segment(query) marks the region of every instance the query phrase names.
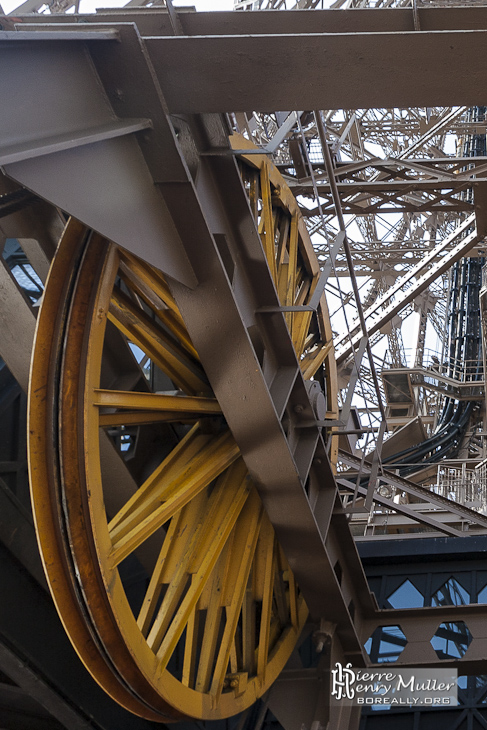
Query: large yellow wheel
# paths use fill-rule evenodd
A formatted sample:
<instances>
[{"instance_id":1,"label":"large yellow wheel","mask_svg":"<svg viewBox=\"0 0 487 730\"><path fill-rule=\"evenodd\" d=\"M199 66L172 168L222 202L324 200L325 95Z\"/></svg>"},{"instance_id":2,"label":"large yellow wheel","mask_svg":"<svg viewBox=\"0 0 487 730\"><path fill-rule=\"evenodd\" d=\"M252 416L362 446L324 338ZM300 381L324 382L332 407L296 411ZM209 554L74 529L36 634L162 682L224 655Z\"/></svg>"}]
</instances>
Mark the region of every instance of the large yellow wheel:
<instances>
[{"instance_id":1,"label":"large yellow wheel","mask_svg":"<svg viewBox=\"0 0 487 730\"><path fill-rule=\"evenodd\" d=\"M29 425L29 456L33 503L40 548L52 594L68 635L85 665L102 687L125 708L150 720L217 719L239 713L261 696L280 673L295 645L307 617L307 609L203 369L163 275L71 219L66 228L51 269L38 322L31 377ZM305 303L311 295L318 267L293 198L271 163L252 160L252 166L242 160L242 169L270 265L284 305ZM331 336L325 308L317 314L295 312L285 315L306 377L316 375L326 363L325 380L334 381ZM145 376L131 384L110 366L114 340L124 348L123 358L135 351L149 362L160 388L154 390ZM130 461L120 464L126 447L141 451L146 461L130 474ZM135 590L129 574L136 570L143 576Z\"/></svg>"}]
</instances>

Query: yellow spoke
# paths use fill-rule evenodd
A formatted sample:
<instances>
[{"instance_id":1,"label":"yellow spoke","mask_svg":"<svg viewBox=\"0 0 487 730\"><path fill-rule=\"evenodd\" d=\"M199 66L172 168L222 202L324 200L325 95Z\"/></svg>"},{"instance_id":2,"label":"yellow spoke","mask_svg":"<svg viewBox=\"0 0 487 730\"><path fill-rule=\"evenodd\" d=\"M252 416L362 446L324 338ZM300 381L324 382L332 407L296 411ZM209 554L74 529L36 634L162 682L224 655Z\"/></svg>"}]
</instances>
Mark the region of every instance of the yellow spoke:
<instances>
[{"instance_id":1,"label":"yellow spoke","mask_svg":"<svg viewBox=\"0 0 487 730\"><path fill-rule=\"evenodd\" d=\"M311 312L299 312L294 314L292 334L292 337L294 348L298 357L303 353L304 345L309 329L313 313Z\"/></svg>"},{"instance_id":2,"label":"yellow spoke","mask_svg":"<svg viewBox=\"0 0 487 730\"><path fill-rule=\"evenodd\" d=\"M138 411L126 412L108 413L100 414L99 419L99 425L102 427L110 427L126 425L143 425L166 422L173 423L189 423L194 421L199 416L183 413L179 416L177 412L170 413L157 411Z\"/></svg>"},{"instance_id":3,"label":"yellow spoke","mask_svg":"<svg viewBox=\"0 0 487 730\"><path fill-rule=\"evenodd\" d=\"M122 260L120 268L120 276L126 286L138 296L154 311L165 326L171 333L185 348L198 361L198 354L192 343L183 321L179 313L169 308L153 289L141 279L136 276L132 270Z\"/></svg>"},{"instance_id":4,"label":"yellow spoke","mask_svg":"<svg viewBox=\"0 0 487 730\"><path fill-rule=\"evenodd\" d=\"M315 349L309 353L301 360L300 364L303 376L307 380L314 376L332 350L333 346L333 342L331 339L327 344Z\"/></svg>"},{"instance_id":5,"label":"yellow spoke","mask_svg":"<svg viewBox=\"0 0 487 730\"><path fill-rule=\"evenodd\" d=\"M238 637L234 634L233 640L231 645L230 654L230 669L232 673L237 673L241 662L239 662L239 653L237 649L237 645Z\"/></svg>"},{"instance_id":6,"label":"yellow spoke","mask_svg":"<svg viewBox=\"0 0 487 730\"><path fill-rule=\"evenodd\" d=\"M277 285L277 276L276 259L274 235L274 220L272 206L272 197L268 169L265 164L261 169L261 188L263 211L262 209L263 228L262 237L261 235L264 250L273 280Z\"/></svg>"},{"instance_id":7,"label":"yellow spoke","mask_svg":"<svg viewBox=\"0 0 487 730\"><path fill-rule=\"evenodd\" d=\"M223 610L221 599L221 594L225 579L225 574L227 570L228 544L231 540L229 539L219 558L213 573L212 580L209 580L206 586L209 590L209 599L207 609L197 675L195 685L196 691L207 692L209 688L221 623Z\"/></svg>"},{"instance_id":8,"label":"yellow spoke","mask_svg":"<svg viewBox=\"0 0 487 730\"><path fill-rule=\"evenodd\" d=\"M249 201L253 216L256 223L258 219L258 210L259 188L259 176L257 172L252 169L249 173Z\"/></svg>"},{"instance_id":9,"label":"yellow spoke","mask_svg":"<svg viewBox=\"0 0 487 730\"><path fill-rule=\"evenodd\" d=\"M167 532L147 589L137 621L139 627L145 637L149 632L163 585L170 583L173 574L186 554L188 546L196 530L200 529L201 515L207 504L207 497L204 492L200 494L171 519Z\"/></svg>"},{"instance_id":10,"label":"yellow spoke","mask_svg":"<svg viewBox=\"0 0 487 730\"><path fill-rule=\"evenodd\" d=\"M221 409L216 399L204 397L169 395L164 394L130 391L120 391L101 389L94 389L94 405L104 407L136 409L167 412L172 413L216 415L221 414Z\"/></svg>"},{"instance_id":11,"label":"yellow spoke","mask_svg":"<svg viewBox=\"0 0 487 730\"><path fill-rule=\"evenodd\" d=\"M194 683L195 667L197 652L198 624L199 618L199 612L195 607L191 612L186 629L182 676L182 684L189 687L193 687Z\"/></svg>"},{"instance_id":12,"label":"yellow spoke","mask_svg":"<svg viewBox=\"0 0 487 730\"><path fill-rule=\"evenodd\" d=\"M285 304L287 293L289 269L288 241L290 224L290 220L288 216L281 212L279 216L279 238L276 257L277 263L277 281L278 297L281 304Z\"/></svg>"},{"instance_id":13,"label":"yellow spoke","mask_svg":"<svg viewBox=\"0 0 487 730\"><path fill-rule=\"evenodd\" d=\"M161 300L174 314L180 318L179 310L166 282L162 274L143 261L127 251L120 248L119 251L123 269L127 274L145 284L148 290L156 294Z\"/></svg>"},{"instance_id":14,"label":"yellow spoke","mask_svg":"<svg viewBox=\"0 0 487 730\"><path fill-rule=\"evenodd\" d=\"M287 249L290 226L290 220L287 214L281 211L279 217L279 240L276 261L277 259L278 272L280 267L288 258L288 253Z\"/></svg>"},{"instance_id":15,"label":"yellow spoke","mask_svg":"<svg viewBox=\"0 0 487 730\"><path fill-rule=\"evenodd\" d=\"M271 625L273 596L274 574L275 561L274 560L274 551L275 539L274 532L269 523L267 528L263 529L262 544L264 559L263 589L261 615L258 650L257 655L257 674L261 681L265 683L265 673L267 664L269 648Z\"/></svg>"},{"instance_id":16,"label":"yellow spoke","mask_svg":"<svg viewBox=\"0 0 487 730\"><path fill-rule=\"evenodd\" d=\"M311 282L307 276L306 272L303 272L304 269L298 268L296 274L296 288L294 302L292 302L296 305L301 305L305 303L307 295L308 295Z\"/></svg>"},{"instance_id":17,"label":"yellow spoke","mask_svg":"<svg viewBox=\"0 0 487 730\"><path fill-rule=\"evenodd\" d=\"M294 312L293 314L291 335L295 351L298 357L303 353L305 340L308 334L313 312ZM294 300L294 305L301 305L306 303L307 301L311 285L311 281L307 278L303 279L302 269L297 272L297 278L302 281L298 283L299 289Z\"/></svg>"},{"instance_id":18,"label":"yellow spoke","mask_svg":"<svg viewBox=\"0 0 487 730\"><path fill-rule=\"evenodd\" d=\"M190 615L201 595L246 500L250 489L250 485L243 462L241 460L219 479L210 497L204 524L196 530L189 546L173 577L148 637L148 642L159 658L161 671L165 668L184 630ZM180 600L191 574L191 583L180 604Z\"/></svg>"},{"instance_id":19,"label":"yellow spoke","mask_svg":"<svg viewBox=\"0 0 487 730\"><path fill-rule=\"evenodd\" d=\"M297 265L298 237L298 218L296 214L292 216L289 237L289 264L287 296L285 304L288 306L294 304L296 287Z\"/></svg>"},{"instance_id":20,"label":"yellow spoke","mask_svg":"<svg viewBox=\"0 0 487 730\"><path fill-rule=\"evenodd\" d=\"M256 607L254 593L255 567L247 583L242 610L242 667L250 676L255 674L255 648L256 626Z\"/></svg>"},{"instance_id":21,"label":"yellow spoke","mask_svg":"<svg viewBox=\"0 0 487 730\"><path fill-rule=\"evenodd\" d=\"M286 298L288 281L288 275L289 263L281 263L278 270L278 297L281 304L285 302ZM285 315L286 317L286 321L288 321L288 315L293 314L290 312L286 312Z\"/></svg>"},{"instance_id":22,"label":"yellow spoke","mask_svg":"<svg viewBox=\"0 0 487 730\"><path fill-rule=\"evenodd\" d=\"M286 306L290 306L294 304L295 297L296 283L297 252L298 250L298 219L297 214L292 216L289 237L289 255L288 272L287 289L285 301L282 303ZM292 332L292 326L294 315L292 312L288 312L285 316L289 331Z\"/></svg>"},{"instance_id":23,"label":"yellow spoke","mask_svg":"<svg viewBox=\"0 0 487 730\"><path fill-rule=\"evenodd\" d=\"M144 635L147 634L156 606L164 582L162 576L166 568L169 550L176 545L182 550L182 546L181 542L176 543L176 538L178 534L178 528L182 512L174 516L171 521L149 583L137 620L138 625Z\"/></svg>"},{"instance_id":24,"label":"yellow spoke","mask_svg":"<svg viewBox=\"0 0 487 730\"><path fill-rule=\"evenodd\" d=\"M286 597L286 589L282 574L282 566L280 560L280 550L276 548L274 556L274 573L275 577L274 582L274 595L277 612L278 622L282 628L288 624L288 618L289 614Z\"/></svg>"},{"instance_id":25,"label":"yellow spoke","mask_svg":"<svg viewBox=\"0 0 487 730\"><path fill-rule=\"evenodd\" d=\"M114 290L110 303L109 318L115 325L131 341L142 349L153 361L176 385L189 394L193 394L209 392L209 386L203 371L199 365L189 355L167 332L138 307L120 290Z\"/></svg>"},{"instance_id":26,"label":"yellow spoke","mask_svg":"<svg viewBox=\"0 0 487 730\"><path fill-rule=\"evenodd\" d=\"M262 504L256 492L253 491L243 509L232 547L231 561L223 597L223 601L227 607L225 628L216 663L210 692L218 698L222 691L225 677L232 650L235 651L235 636L239 619L248 585L250 572L259 534L262 517Z\"/></svg>"},{"instance_id":27,"label":"yellow spoke","mask_svg":"<svg viewBox=\"0 0 487 730\"><path fill-rule=\"evenodd\" d=\"M167 474L174 476L180 474L192 457L200 451L208 444L211 437L201 433L199 424L195 424L177 445L145 481L113 518L109 524L109 530L112 531L130 515L143 504L147 502L148 496L157 489L162 497L161 486Z\"/></svg>"},{"instance_id":28,"label":"yellow spoke","mask_svg":"<svg viewBox=\"0 0 487 730\"><path fill-rule=\"evenodd\" d=\"M110 555L110 562L113 566L117 565L130 554L152 534L236 460L239 455L238 448L229 432L225 432L200 448L200 444L192 442L193 448L178 450L178 459L171 458L173 453L163 463L163 468L158 467L156 479L150 478L138 491L132 500L129 509L124 508L124 517L116 516L110 525L110 534L112 541L112 551Z\"/></svg>"},{"instance_id":29,"label":"yellow spoke","mask_svg":"<svg viewBox=\"0 0 487 730\"><path fill-rule=\"evenodd\" d=\"M293 572L291 570L288 565L287 573L288 571L289 595L289 607L291 623L294 628L297 629L299 624L298 613L298 599L297 588Z\"/></svg>"}]
</instances>

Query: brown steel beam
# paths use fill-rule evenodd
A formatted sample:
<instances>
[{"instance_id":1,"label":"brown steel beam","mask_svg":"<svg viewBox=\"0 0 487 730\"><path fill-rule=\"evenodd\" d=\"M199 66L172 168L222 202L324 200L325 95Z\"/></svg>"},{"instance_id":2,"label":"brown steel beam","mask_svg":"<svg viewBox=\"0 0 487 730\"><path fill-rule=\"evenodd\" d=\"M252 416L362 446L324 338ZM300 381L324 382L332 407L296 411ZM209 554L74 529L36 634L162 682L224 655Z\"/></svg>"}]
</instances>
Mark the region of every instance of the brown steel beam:
<instances>
[{"instance_id":1,"label":"brown steel beam","mask_svg":"<svg viewBox=\"0 0 487 730\"><path fill-rule=\"evenodd\" d=\"M272 111L276 109L351 108L474 105L482 102L482 90L487 86L487 64L484 53L487 40L487 30L459 30L453 31L413 32L300 33L259 35L146 38L146 44L171 112L190 113L207 112ZM265 83L255 83L265 70Z\"/></svg>"},{"instance_id":2,"label":"brown steel beam","mask_svg":"<svg viewBox=\"0 0 487 730\"><path fill-rule=\"evenodd\" d=\"M434 179L416 179L363 181L337 182L337 188L341 195L354 195L358 193L373 194L388 194L396 191L402 195L414 192L422 192L442 190L449 191L453 194L460 192L468 188L474 188L478 185L487 183L485 178L472 180L466 179L461 175L457 181ZM303 185L298 183L289 185L295 195L306 194L313 194L313 188L311 184ZM318 182L317 187L319 193L329 194L331 190L330 184Z\"/></svg>"},{"instance_id":3,"label":"brown steel beam","mask_svg":"<svg viewBox=\"0 0 487 730\"><path fill-rule=\"evenodd\" d=\"M407 645L395 662L395 666L438 666L438 658L430 642L440 624L462 622L466 624L472 636L471 643L463 658L442 659L441 666L457 668L459 675L485 672L485 658L487 654L487 625L485 621L485 605L479 604L431 607L408 609L387 609L380 611L374 619L366 622L366 633L369 637L377 626L399 625L406 637Z\"/></svg>"},{"instance_id":4,"label":"brown steel beam","mask_svg":"<svg viewBox=\"0 0 487 730\"><path fill-rule=\"evenodd\" d=\"M299 12L221 14L233 17L219 18L217 13L203 14L180 14L187 33L199 33L197 37L160 35L170 33L167 16L159 11L148 15L146 44L163 89L170 111L195 113L287 109L335 108L472 105L481 102L481 91L487 79L487 65L483 60L487 24L485 8L462 8L462 13L448 13L446 9L433 9L420 31L410 32L403 26L406 14L396 10L311 11ZM86 17L88 28L101 19L115 22L131 17L127 12ZM60 23L36 19L36 26L53 31ZM254 28L244 35L242 23L249 23L248 17ZM265 67L265 84L254 83ZM262 22L266 19L274 25L265 32ZM35 28L27 21L20 27ZM205 15L205 25L198 19ZM472 65L472 56L479 61Z\"/></svg>"},{"instance_id":5,"label":"brown steel beam","mask_svg":"<svg viewBox=\"0 0 487 730\"><path fill-rule=\"evenodd\" d=\"M2 82L2 94L11 101L3 107L0 158L7 174L63 210L68 211L92 228L136 253L140 245L144 246L148 260L166 273L192 287L196 281L171 217L152 177L135 136L138 130L146 134L148 125L154 128L158 121L155 117L141 124L128 113L117 118L93 68L85 41L91 38L91 47L102 44L116 51L122 45L113 40L120 34L88 26L88 33L72 30L58 25L53 32L0 32L0 66L9 69ZM17 99L27 99L37 114L27 114ZM175 239L175 245L162 245L171 239ZM126 56L130 49L126 43L123 52ZM143 93L143 78L137 90ZM77 171L75 180L71 172L75 166ZM103 204L100 197L99 190L103 190ZM108 92L116 96L112 86Z\"/></svg>"}]
</instances>

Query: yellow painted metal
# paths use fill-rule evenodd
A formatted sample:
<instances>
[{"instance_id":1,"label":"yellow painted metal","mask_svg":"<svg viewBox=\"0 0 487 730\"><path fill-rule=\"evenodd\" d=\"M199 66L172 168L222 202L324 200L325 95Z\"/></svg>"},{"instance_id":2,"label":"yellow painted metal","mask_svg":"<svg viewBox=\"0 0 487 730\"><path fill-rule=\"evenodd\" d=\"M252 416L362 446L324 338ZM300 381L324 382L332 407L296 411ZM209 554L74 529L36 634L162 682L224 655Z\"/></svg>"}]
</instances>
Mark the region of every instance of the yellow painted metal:
<instances>
[{"instance_id":1,"label":"yellow painted metal","mask_svg":"<svg viewBox=\"0 0 487 730\"><path fill-rule=\"evenodd\" d=\"M242 174L249 192L251 206L259 220L259 230L267 259L277 290L281 306L305 306L310 302L318 282L320 270L304 220L294 197L277 169L266 155L254 154L242 156L240 161ZM337 378L332 335L325 295L320 298L317 312L285 312L285 318L305 379L318 378L322 370L327 392L327 418L334 419L338 417ZM232 135L231 142L234 149L255 149L253 144L241 135ZM332 462L336 464L336 455L332 455Z\"/></svg>"},{"instance_id":2,"label":"yellow painted metal","mask_svg":"<svg viewBox=\"0 0 487 730\"><path fill-rule=\"evenodd\" d=\"M43 316L38 318L36 332L36 346L33 353L29 386L28 443L29 471L34 518L41 556L53 599L65 629L83 663L107 692L118 702L132 712L140 715L140 703L130 690L119 681L94 641L76 592L76 580L62 530L61 505L56 501L54 489L56 485L54 469L56 458L50 436L55 425L52 407L56 399L53 379L46 376L49 369L52 351L56 348L56 334L63 325L67 315L62 303L67 301L69 287L75 274L80 243L87 237L88 233L82 224L72 218L65 227L56 258L56 266L51 268L43 298ZM161 713L144 706L144 716L151 721L160 719Z\"/></svg>"},{"instance_id":3,"label":"yellow painted metal","mask_svg":"<svg viewBox=\"0 0 487 730\"><path fill-rule=\"evenodd\" d=\"M277 275L275 245L275 230L271 196L271 188L269 178L269 169L267 165L261 165L260 181L263 209L259 228L264 249L271 273L275 283L277 283Z\"/></svg>"},{"instance_id":4,"label":"yellow painted metal","mask_svg":"<svg viewBox=\"0 0 487 730\"><path fill-rule=\"evenodd\" d=\"M259 640L257 654L257 675L262 685L265 685L267 662L269 650L269 639L273 606L274 566L274 556L275 538L272 530L266 529L261 532L261 538L263 554L263 568L262 605L261 614ZM270 527L270 524L265 526Z\"/></svg>"},{"instance_id":5,"label":"yellow painted metal","mask_svg":"<svg viewBox=\"0 0 487 730\"><path fill-rule=\"evenodd\" d=\"M181 345L167 334L162 327L152 320L141 308L136 306L122 291L113 291L110 303L109 319L126 335L127 339L142 349L162 371L166 373L176 385L189 394L207 393L211 391L201 368L197 363L192 361Z\"/></svg>"},{"instance_id":6,"label":"yellow painted metal","mask_svg":"<svg viewBox=\"0 0 487 730\"><path fill-rule=\"evenodd\" d=\"M200 397L187 397L154 393L127 391L121 391L101 389L94 389L93 404L103 407L134 409L150 409L156 411L161 411L196 415L213 414L221 414L221 409L216 399Z\"/></svg>"},{"instance_id":7,"label":"yellow painted metal","mask_svg":"<svg viewBox=\"0 0 487 730\"><path fill-rule=\"evenodd\" d=\"M226 433L208 444L206 448L191 457L191 461L187 462L187 454L183 452L180 460L173 464L174 469L163 470L155 484L156 488L147 493L146 484L142 485L143 498L138 500L125 519L118 522L110 531L112 546L110 561L113 566L117 565L129 555L190 501L202 490L209 486L217 476L230 466L239 455L238 448L230 434Z\"/></svg>"},{"instance_id":8,"label":"yellow painted metal","mask_svg":"<svg viewBox=\"0 0 487 730\"><path fill-rule=\"evenodd\" d=\"M167 721L184 718L220 719L244 710L266 691L278 675L294 647L307 616L306 606L210 387L168 285L162 274L137 258L85 230L80 223L70 221L54 261L39 318L31 384L29 457L34 508L42 555L54 599L71 640L87 668L112 697L133 712L151 720ZM283 306L310 302L320 270L296 202L274 166L264 156L253 155L240 162L271 271ZM146 429L171 429L177 426L179 437L138 479L136 491L107 515L107 504L117 504L117 485L111 484L103 466L99 432L124 434L135 428L141 440ZM117 327L129 344L137 345L174 385L179 394L123 391L101 387L108 321ZM285 317L305 378L316 376L323 366L329 397L329 415L336 415L333 395L336 391L332 339L324 296L316 313L286 312ZM128 599L123 568L132 560L146 569L147 587L134 607ZM59 452L47 436L56 432ZM240 138L234 144L242 150L249 143Z\"/></svg>"},{"instance_id":9,"label":"yellow painted metal","mask_svg":"<svg viewBox=\"0 0 487 730\"><path fill-rule=\"evenodd\" d=\"M144 425L167 422L168 423L191 423L191 414L185 414L184 412L174 411L170 412L164 411L155 411L141 410L131 412L125 411L106 413L101 413L99 417L99 426L106 427Z\"/></svg>"},{"instance_id":10,"label":"yellow painted metal","mask_svg":"<svg viewBox=\"0 0 487 730\"><path fill-rule=\"evenodd\" d=\"M149 307L153 308L160 320L182 346L197 360L198 355L190 339L185 326L175 302L164 279L155 270L126 251L120 251L120 277L130 291L140 297Z\"/></svg>"},{"instance_id":11,"label":"yellow painted metal","mask_svg":"<svg viewBox=\"0 0 487 730\"><path fill-rule=\"evenodd\" d=\"M234 543L225 584L223 585L221 603L227 607L225 629L221 641L210 691L217 701L222 693L227 669L232 650L236 653L235 646L235 639L239 618L245 595L262 519L262 505L254 491L248 499L243 511L242 518L234 537ZM239 664L238 659L231 671L235 672Z\"/></svg>"}]
</instances>

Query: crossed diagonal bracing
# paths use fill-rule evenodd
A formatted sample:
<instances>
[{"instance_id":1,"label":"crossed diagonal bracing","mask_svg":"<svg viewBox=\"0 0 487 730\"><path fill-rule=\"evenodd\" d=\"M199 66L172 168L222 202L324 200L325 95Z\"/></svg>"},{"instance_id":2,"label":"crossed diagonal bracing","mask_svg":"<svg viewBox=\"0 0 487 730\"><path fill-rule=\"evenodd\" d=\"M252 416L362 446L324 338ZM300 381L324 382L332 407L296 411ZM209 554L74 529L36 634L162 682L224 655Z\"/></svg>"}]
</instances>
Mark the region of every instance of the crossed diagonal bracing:
<instances>
[{"instance_id":1,"label":"crossed diagonal bracing","mask_svg":"<svg viewBox=\"0 0 487 730\"><path fill-rule=\"evenodd\" d=\"M413 213L433 212L452 213L478 210L485 207L485 180L482 176L486 169L486 161L477 158L474 163L468 163L465 158L456 160L449 158L441 160L420 159L408 160L373 159L355 163L336 164L335 174L344 212L359 215L406 212ZM334 213L329 183L321 178L319 164L315 164L315 177L317 190L320 196L322 212L327 216ZM314 185L301 179L290 186L296 195L313 195ZM308 216L316 215L317 209L304 208L304 214ZM466 197L466 191L474 191L474 196Z\"/></svg>"},{"instance_id":2,"label":"crossed diagonal bracing","mask_svg":"<svg viewBox=\"0 0 487 730\"><path fill-rule=\"evenodd\" d=\"M392 499L381 494L378 488L380 481L393 487L400 493L405 493L408 497L422 502L422 507L431 510L431 506L438 512L450 514L458 524L467 523L485 531L487 527L487 518L468 508L396 475L392 472L383 469L374 494L374 500L388 508L403 514L413 520L422 521L433 529L457 536L461 534L458 529L442 524L441 520L435 519L434 510L429 514L419 507L416 514L407 503L403 504L395 504ZM358 473L365 475L370 474L372 466L370 462L361 462L361 459L340 450L339 457L343 464L356 471L350 476L346 472L338 476L338 483L344 485L346 489L353 491L356 486L353 482ZM368 490L359 486L359 496L365 496Z\"/></svg>"}]
</instances>

